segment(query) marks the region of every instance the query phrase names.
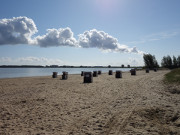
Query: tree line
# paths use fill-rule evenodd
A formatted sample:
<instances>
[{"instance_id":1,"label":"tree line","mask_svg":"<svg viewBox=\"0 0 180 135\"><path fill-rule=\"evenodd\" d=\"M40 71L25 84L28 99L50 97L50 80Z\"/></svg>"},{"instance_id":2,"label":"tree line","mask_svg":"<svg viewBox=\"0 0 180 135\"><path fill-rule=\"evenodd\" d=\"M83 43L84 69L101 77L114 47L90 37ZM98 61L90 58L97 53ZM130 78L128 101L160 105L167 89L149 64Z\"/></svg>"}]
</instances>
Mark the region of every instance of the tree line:
<instances>
[{"instance_id":1,"label":"tree line","mask_svg":"<svg viewBox=\"0 0 180 135\"><path fill-rule=\"evenodd\" d=\"M180 56L177 57L173 56L172 58L168 55L166 56L164 56L161 61L161 67L166 68L172 69L176 68L180 68ZM159 68L159 65L155 57L155 55L148 54L144 54L143 56L145 67L146 68L152 69L157 68Z\"/></svg>"}]
</instances>

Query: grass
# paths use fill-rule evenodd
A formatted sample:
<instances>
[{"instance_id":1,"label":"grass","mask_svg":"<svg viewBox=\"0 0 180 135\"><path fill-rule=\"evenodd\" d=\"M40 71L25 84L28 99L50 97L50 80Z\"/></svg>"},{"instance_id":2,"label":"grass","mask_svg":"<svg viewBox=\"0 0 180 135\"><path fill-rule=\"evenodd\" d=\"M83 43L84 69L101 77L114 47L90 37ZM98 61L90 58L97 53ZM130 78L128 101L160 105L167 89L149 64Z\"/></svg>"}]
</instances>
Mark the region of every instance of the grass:
<instances>
[{"instance_id":1,"label":"grass","mask_svg":"<svg viewBox=\"0 0 180 135\"><path fill-rule=\"evenodd\" d=\"M176 69L175 69L165 75L165 77L164 81L168 83L176 83L180 84L180 68Z\"/></svg>"}]
</instances>

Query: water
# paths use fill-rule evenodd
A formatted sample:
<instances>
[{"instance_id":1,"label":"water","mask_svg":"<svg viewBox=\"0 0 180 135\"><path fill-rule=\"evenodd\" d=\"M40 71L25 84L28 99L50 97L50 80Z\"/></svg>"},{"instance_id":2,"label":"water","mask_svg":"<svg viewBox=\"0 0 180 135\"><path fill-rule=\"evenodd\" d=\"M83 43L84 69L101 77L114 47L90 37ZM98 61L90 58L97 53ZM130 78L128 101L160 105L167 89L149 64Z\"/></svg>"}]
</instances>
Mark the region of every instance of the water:
<instances>
[{"instance_id":1,"label":"water","mask_svg":"<svg viewBox=\"0 0 180 135\"><path fill-rule=\"evenodd\" d=\"M69 72L67 73L70 74L81 74L81 71L96 71L101 70L103 74L104 73L108 72L109 70L113 70L114 73L117 70L125 71L129 71L131 69L129 68L0 68L0 78L8 78L25 77L42 76L51 76L52 74L52 72L58 72L58 75L61 75L63 71Z\"/></svg>"}]
</instances>

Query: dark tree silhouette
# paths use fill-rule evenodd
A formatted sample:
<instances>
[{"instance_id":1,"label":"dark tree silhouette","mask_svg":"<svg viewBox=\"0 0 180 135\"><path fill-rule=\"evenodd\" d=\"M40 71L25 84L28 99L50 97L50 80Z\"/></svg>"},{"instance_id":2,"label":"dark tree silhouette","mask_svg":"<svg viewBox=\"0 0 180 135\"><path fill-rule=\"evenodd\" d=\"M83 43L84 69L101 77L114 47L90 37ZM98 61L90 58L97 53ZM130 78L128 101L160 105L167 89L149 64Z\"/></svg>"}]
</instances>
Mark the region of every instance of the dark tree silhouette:
<instances>
[{"instance_id":1,"label":"dark tree silhouette","mask_svg":"<svg viewBox=\"0 0 180 135\"><path fill-rule=\"evenodd\" d=\"M168 68L172 69L173 67L173 63L171 58L168 54L168 56L164 56L161 62L162 67Z\"/></svg>"},{"instance_id":2,"label":"dark tree silhouette","mask_svg":"<svg viewBox=\"0 0 180 135\"><path fill-rule=\"evenodd\" d=\"M157 68L159 67L158 63L154 55L148 54L144 54L143 57L145 65L145 67L150 69Z\"/></svg>"},{"instance_id":3,"label":"dark tree silhouette","mask_svg":"<svg viewBox=\"0 0 180 135\"><path fill-rule=\"evenodd\" d=\"M177 59L174 55L173 57L173 68L177 68L178 66Z\"/></svg>"},{"instance_id":4,"label":"dark tree silhouette","mask_svg":"<svg viewBox=\"0 0 180 135\"><path fill-rule=\"evenodd\" d=\"M180 67L180 56L178 56L177 59L177 65L179 69Z\"/></svg>"}]
</instances>

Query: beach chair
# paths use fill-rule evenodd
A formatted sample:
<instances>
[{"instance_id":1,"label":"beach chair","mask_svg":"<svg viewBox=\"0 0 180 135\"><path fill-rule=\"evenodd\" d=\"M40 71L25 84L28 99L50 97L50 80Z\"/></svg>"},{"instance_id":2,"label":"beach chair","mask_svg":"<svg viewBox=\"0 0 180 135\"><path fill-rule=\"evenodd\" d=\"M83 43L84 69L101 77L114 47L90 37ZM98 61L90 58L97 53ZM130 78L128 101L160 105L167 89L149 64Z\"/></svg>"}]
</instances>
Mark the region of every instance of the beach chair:
<instances>
[{"instance_id":1,"label":"beach chair","mask_svg":"<svg viewBox=\"0 0 180 135\"><path fill-rule=\"evenodd\" d=\"M84 72L84 83L92 83L93 81L93 77L92 72Z\"/></svg>"},{"instance_id":2,"label":"beach chair","mask_svg":"<svg viewBox=\"0 0 180 135\"><path fill-rule=\"evenodd\" d=\"M109 70L109 75L113 75L113 71L111 70Z\"/></svg>"},{"instance_id":3,"label":"beach chair","mask_svg":"<svg viewBox=\"0 0 180 135\"><path fill-rule=\"evenodd\" d=\"M68 72L64 72L66 71L62 72L63 73L62 76L62 80L67 80L68 78Z\"/></svg>"},{"instance_id":4,"label":"beach chair","mask_svg":"<svg viewBox=\"0 0 180 135\"><path fill-rule=\"evenodd\" d=\"M136 75L136 70L135 69L131 69L131 71L130 69L131 75Z\"/></svg>"},{"instance_id":5,"label":"beach chair","mask_svg":"<svg viewBox=\"0 0 180 135\"><path fill-rule=\"evenodd\" d=\"M117 69L115 76L117 78L122 78L122 71L118 70Z\"/></svg>"},{"instance_id":6,"label":"beach chair","mask_svg":"<svg viewBox=\"0 0 180 135\"><path fill-rule=\"evenodd\" d=\"M93 77L98 77L98 72L97 71L93 71Z\"/></svg>"},{"instance_id":7,"label":"beach chair","mask_svg":"<svg viewBox=\"0 0 180 135\"><path fill-rule=\"evenodd\" d=\"M57 78L57 76L58 72L53 72L52 77L53 78Z\"/></svg>"}]
</instances>

